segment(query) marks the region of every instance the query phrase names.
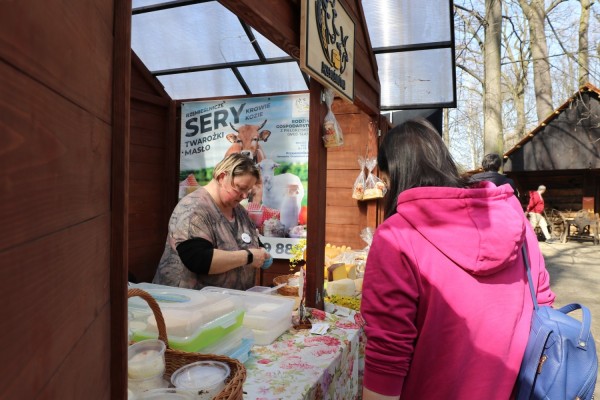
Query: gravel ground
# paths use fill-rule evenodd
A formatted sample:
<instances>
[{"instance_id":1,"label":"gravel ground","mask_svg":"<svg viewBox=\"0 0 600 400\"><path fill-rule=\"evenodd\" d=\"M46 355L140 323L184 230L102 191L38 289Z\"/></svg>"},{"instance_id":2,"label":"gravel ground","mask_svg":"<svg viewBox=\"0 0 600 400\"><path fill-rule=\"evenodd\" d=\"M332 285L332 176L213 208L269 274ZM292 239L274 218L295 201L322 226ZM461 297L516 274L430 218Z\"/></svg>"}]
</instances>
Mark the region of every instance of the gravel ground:
<instances>
[{"instance_id":1,"label":"gravel ground","mask_svg":"<svg viewBox=\"0 0 600 400\"><path fill-rule=\"evenodd\" d=\"M570 241L566 243L557 243L547 244L541 241L540 245L550 276L552 289L556 295L555 308L571 303L581 303L590 309L592 316L592 333L595 339L597 351L600 355L600 245L594 245L591 241L585 242ZM595 394L595 398L600 398L600 386L597 382ZM574 312L570 314L579 319L582 313Z\"/></svg>"}]
</instances>

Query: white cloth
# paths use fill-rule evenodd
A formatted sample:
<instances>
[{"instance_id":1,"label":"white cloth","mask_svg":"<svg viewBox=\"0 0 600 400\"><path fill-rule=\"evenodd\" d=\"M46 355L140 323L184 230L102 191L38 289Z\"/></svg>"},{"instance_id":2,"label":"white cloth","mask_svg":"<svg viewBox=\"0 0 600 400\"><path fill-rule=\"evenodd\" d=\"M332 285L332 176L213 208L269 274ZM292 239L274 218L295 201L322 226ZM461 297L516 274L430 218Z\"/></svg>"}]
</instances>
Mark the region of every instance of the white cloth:
<instances>
[{"instance_id":1,"label":"white cloth","mask_svg":"<svg viewBox=\"0 0 600 400\"><path fill-rule=\"evenodd\" d=\"M551 238L551 236L548 230L548 225L546 220L543 216L543 215L538 213L530 212L529 215L529 220L531 224L534 229L538 226L540 227L545 238L547 240Z\"/></svg>"}]
</instances>

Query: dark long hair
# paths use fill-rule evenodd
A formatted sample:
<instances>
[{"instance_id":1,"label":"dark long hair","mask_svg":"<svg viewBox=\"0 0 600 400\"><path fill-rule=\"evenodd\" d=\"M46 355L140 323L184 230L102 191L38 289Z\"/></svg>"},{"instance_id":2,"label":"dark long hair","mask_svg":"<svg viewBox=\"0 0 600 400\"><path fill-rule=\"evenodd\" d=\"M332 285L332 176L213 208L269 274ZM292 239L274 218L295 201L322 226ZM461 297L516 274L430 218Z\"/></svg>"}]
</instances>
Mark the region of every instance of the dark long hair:
<instances>
[{"instance_id":1,"label":"dark long hair","mask_svg":"<svg viewBox=\"0 0 600 400\"><path fill-rule=\"evenodd\" d=\"M468 181L460 176L455 163L436 129L425 119L420 118L405 122L389 131L383 139L378 152L378 164L379 170L388 176L388 192L386 196L385 211L385 219L396 213L397 199L400 193L408 189L427 186L450 187L464 187L468 186Z\"/></svg>"}]
</instances>

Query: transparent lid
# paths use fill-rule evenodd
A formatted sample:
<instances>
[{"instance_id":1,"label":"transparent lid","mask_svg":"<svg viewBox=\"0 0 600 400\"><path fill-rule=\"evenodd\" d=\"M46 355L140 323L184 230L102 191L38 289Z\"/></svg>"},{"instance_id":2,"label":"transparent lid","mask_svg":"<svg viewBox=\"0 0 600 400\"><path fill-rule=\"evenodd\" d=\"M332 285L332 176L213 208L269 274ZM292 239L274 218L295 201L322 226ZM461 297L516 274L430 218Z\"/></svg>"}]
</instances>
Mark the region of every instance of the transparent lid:
<instances>
[{"instance_id":1,"label":"transparent lid","mask_svg":"<svg viewBox=\"0 0 600 400\"><path fill-rule=\"evenodd\" d=\"M212 322L243 309L240 300L221 293L211 293L152 284L140 284L133 286L146 291L157 301L164 319L169 338L187 338L195 335L206 326ZM139 297L128 298L129 324L129 329L135 332L157 333L158 329L155 317L147 303Z\"/></svg>"},{"instance_id":2,"label":"transparent lid","mask_svg":"<svg viewBox=\"0 0 600 400\"><path fill-rule=\"evenodd\" d=\"M141 393L137 399L140 400L188 400L195 399L194 395L190 392L173 388L163 388L161 389L154 389L147 391Z\"/></svg>"},{"instance_id":3,"label":"transparent lid","mask_svg":"<svg viewBox=\"0 0 600 400\"><path fill-rule=\"evenodd\" d=\"M230 369L228 365L222 362L214 361L201 361L183 366L173 373L171 380L172 384L177 388L182 388L200 390L204 389L208 390L224 382L228 377L230 373Z\"/></svg>"}]
</instances>

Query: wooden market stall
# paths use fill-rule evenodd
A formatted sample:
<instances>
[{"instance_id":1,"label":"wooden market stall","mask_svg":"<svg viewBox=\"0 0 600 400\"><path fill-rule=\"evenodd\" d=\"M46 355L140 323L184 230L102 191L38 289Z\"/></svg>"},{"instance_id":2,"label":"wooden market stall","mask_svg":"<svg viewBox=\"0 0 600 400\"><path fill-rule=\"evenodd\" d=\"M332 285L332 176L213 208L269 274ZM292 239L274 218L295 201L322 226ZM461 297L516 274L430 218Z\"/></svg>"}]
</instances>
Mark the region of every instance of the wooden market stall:
<instances>
[{"instance_id":1,"label":"wooden market stall","mask_svg":"<svg viewBox=\"0 0 600 400\"><path fill-rule=\"evenodd\" d=\"M384 133L388 127L387 121L379 116L379 83L375 59L371 49L361 4L356 0L345 4L356 22L355 41L355 89L354 104L340 98L335 99L333 109L344 133L345 146L325 150L321 138L321 124L327 108L321 100L322 85L312 80L310 89L311 105L309 142L308 219L317 223L308 223L308 237L307 266L316 272L308 272L308 290L316 295L307 300L310 305L322 306L322 291L323 281L321 270L324 263L324 243L361 248L366 246L359 235L363 228L376 226L380 217L377 201L359 202L351 198L353 182L358 172L357 156L365 155L367 145L374 156L378 143L377 129L369 134L371 121ZM160 83L134 54L132 58L132 90L131 197L129 247L129 269L131 277L137 281L151 281L164 246L168 218L177 201L179 130L178 118L183 100L171 101ZM220 2L296 59L300 56L300 40L298 6L291 3L277 3L264 10L261 2L222 1ZM276 276L289 273L289 262L279 259L268 271L262 272L261 284L269 286ZM161 138L165 123L171 133Z\"/></svg>"},{"instance_id":2,"label":"wooden market stall","mask_svg":"<svg viewBox=\"0 0 600 400\"><path fill-rule=\"evenodd\" d=\"M3 337L0 398L125 398L126 379L126 296L128 275L140 280L150 280L164 244L167 220L176 201L177 179L176 105L131 51L131 1L101 0L93 3L71 2L68 8L54 1L42 2L33 8L22 2L15 2L0 15L0 47L4 144L0 150L0 220L3 232L0 248L2 270L5 274L0 285L2 292ZM379 116L379 82L360 0L342 0L356 24L354 104L337 99L334 109L347 139L347 146L327 152L321 143L320 132L325 109L320 100L322 85L311 79L310 139L308 252L309 280L310 305L322 305L322 284L323 246L325 242L361 246L358 233L364 226L376 226L378 215L376 202L358 204L342 194L351 187L350 176L357 175L356 157L363 152L368 140L374 146L378 137L368 135L368 123L374 120L384 130L388 127ZM300 55L300 14L298 1L225 0L220 2L294 58Z\"/></svg>"}]
</instances>

